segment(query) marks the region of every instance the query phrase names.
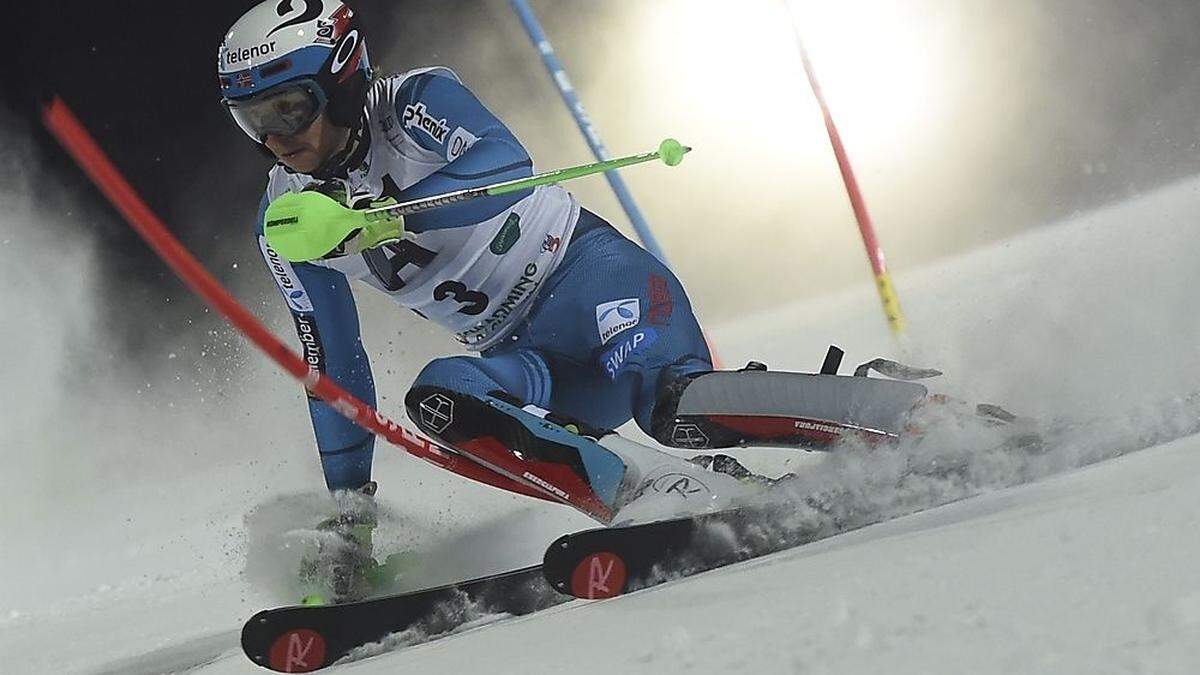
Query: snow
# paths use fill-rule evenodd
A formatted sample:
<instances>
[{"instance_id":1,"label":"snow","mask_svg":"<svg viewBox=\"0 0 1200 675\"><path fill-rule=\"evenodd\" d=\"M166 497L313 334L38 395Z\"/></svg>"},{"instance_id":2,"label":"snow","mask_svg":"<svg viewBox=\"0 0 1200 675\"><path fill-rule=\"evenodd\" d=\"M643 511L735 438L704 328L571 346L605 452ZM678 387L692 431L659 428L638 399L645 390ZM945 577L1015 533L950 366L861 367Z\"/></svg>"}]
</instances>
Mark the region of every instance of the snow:
<instances>
[{"instance_id":1,"label":"snow","mask_svg":"<svg viewBox=\"0 0 1200 675\"><path fill-rule=\"evenodd\" d=\"M1194 533L1200 524L1200 442L1188 439L1064 476L932 510L608 602L575 605L460 635L381 659L356 663L345 672L469 672L483 655L503 672L550 672L550 664L569 664L574 673L662 672L915 673L942 672L1002 673L1027 672L1150 673L1185 672L1200 659L1200 587L1193 562L1200 550Z\"/></svg>"},{"instance_id":2,"label":"snow","mask_svg":"<svg viewBox=\"0 0 1200 675\"><path fill-rule=\"evenodd\" d=\"M976 461L965 484L911 484L906 491L861 490L856 497L878 517L976 495L789 551L604 602L566 604L533 616L484 622L447 638L340 666L346 673L469 672L486 663L489 672L756 672L1189 673L1200 660L1200 539L1200 438L1183 436L1197 420L1196 387L1200 317L1191 309L1200 271L1188 253L1200 249L1194 217L1200 209L1200 180L1191 180L896 278L913 333L904 347L890 343L871 285L709 329L728 366L753 358L780 369L815 369L831 341L848 350L847 366L884 354L943 369L937 390L1055 420L1099 419L1072 431L1060 449L1018 466ZM252 354L234 356L263 374L244 389L218 389L201 406L190 383L150 382L163 405L151 405L147 394L100 398L62 388L35 391L30 404L2 411L0 422L42 443L33 449L3 445L5 506L0 577L0 648L6 673L147 673L184 670L206 674L259 672L236 648L239 625L257 609L290 600L276 564L286 559L286 531L308 525L322 504L300 394ZM415 587L531 562L556 534L589 524L572 511L474 486L381 447L376 460L388 517L380 534L382 548L417 547L436 562L407 581ZM764 470L790 470L849 489L882 484L889 463L747 449L740 458ZM377 371L397 370L380 386L383 398L397 402L426 349L409 331L403 349L376 349ZM45 354L72 329L26 296L7 297L42 335ZM1 251L0 272L22 278L30 235L23 231ZM975 436L953 437L944 450L975 462ZM89 307L90 299L71 292L48 299L59 307ZM390 327L367 326L367 345L391 345ZM15 376L36 382L39 366L14 362ZM49 410L69 413L72 424L50 424ZM199 352L170 349L179 364ZM61 251L67 258L87 259L83 249ZM129 393L148 384L143 377L127 384ZM1040 479L1012 486L1014 475Z\"/></svg>"}]
</instances>

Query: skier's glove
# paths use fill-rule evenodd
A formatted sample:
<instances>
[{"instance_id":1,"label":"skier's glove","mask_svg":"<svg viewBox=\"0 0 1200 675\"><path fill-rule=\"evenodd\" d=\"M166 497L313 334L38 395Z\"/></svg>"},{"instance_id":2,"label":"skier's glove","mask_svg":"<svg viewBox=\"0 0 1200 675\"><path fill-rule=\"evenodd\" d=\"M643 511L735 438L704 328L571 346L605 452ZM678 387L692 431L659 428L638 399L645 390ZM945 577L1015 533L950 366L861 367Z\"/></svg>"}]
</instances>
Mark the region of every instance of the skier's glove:
<instances>
[{"instance_id":1,"label":"skier's glove","mask_svg":"<svg viewBox=\"0 0 1200 675\"><path fill-rule=\"evenodd\" d=\"M365 250L401 240L404 234L404 221L402 216L385 212L370 212L346 207L334 198L317 190L282 195L268 205L264 220L264 235L269 246L282 257L293 262L299 262L359 254ZM394 200L370 202L361 206L368 208L394 204Z\"/></svg>"}]
</instances>

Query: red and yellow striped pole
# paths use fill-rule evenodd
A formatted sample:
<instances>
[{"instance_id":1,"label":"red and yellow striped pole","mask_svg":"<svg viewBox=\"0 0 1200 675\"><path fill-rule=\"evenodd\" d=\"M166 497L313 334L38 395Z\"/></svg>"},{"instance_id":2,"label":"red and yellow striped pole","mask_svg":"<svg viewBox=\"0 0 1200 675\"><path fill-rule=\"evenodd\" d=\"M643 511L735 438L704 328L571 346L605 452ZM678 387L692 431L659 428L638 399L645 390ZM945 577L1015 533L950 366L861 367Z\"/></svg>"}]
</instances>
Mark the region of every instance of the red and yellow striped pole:
<instances>
[{"instance_id":1,"label":"red and yellow striped pole","mask_svg":"<svg viewBox=\"0 0 1200 675\"><path fill-rule=\"evenodd\" d=\"M271 333L263 324L230 294L172 234L136 191L65 103L56 96L43 110L43 123L128 223L187 285L281 368L303 383L306 389L364 429L385 439L410 454L454 473L488 485L525 495L552 501L551 493L521 483L413 433L347 392L332 378L315 370Z\"/></svg>"},{"instance_id":2,"label":"red and yellow striped pole","mask_svg":"<svg viewBox=\"0 0 1200 675\"><path fill-rule=\"evenodd\" d=\"M806 75L822 112L825 124L830 140L870 262L888 325L894 337L900 339L904 334L906 323L896 292L886 265L885 258L864 199L839 133L823 94L797 24L796 37Z\"/></svg>"}]
</instances>

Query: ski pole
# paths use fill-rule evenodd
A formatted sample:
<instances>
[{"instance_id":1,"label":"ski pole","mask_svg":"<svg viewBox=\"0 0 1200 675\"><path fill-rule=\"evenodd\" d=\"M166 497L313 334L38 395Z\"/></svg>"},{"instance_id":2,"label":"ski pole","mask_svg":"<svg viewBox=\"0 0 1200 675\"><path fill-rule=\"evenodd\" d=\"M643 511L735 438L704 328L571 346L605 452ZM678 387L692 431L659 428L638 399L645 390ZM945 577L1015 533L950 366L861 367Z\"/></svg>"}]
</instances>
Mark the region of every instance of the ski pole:
<instances>
[{"instance_id":1,"label":"ski pole","mask_svg":"<svg viewBox=\"0 0 1200 675\"><path fill-rule=\"evenodd\" d=\"M316 192L287 193L270 204L264 224L264 233L272 249L290 261L312 260L323 257L354 235L362 241L355 245L362 249L371 248L400 239L403 234L397 218L486 196L495 196L562 182L623 167L659 159L669 166L677 166L691 149L672 139L665 139L658 150L595 163L559 169L528 177L431 196L401 203L360 210L346 208L335 200ZM301 226L302 221L322 223L318 228Z\"/></svg>"},{"instance_id":2,"label":"ski pole","mask_svg":"<svg viewBox=\"0 0 1200 675\"><path fill-rule=\"evenodd\" d=\"M543 63L563 102L571 114L597 160L602 161L609 159L610 154L558 58L536 15L526 0L510 0L510 4L520 20L530 40L541 55ZM645 248L666 265L667 260L650 227L619 173L607 172L605 177Z\"/></svg>"},{"instance_id":3,"label":"ski pole","mask_svg":"<svg viewBox=\"0 0 1200 675\"><path fill-rule=\"evenodd\" d=\"M669 138L663 141L655 151L550 171L524 178L427 197L398 204L368 209L364 213L386 213L390 215L407 215L486 196L496 196L547 185L555 184L628 166L648 162L658 159L668 166L676 166L681 163L684 155L693 149Z\"/></svg>"},{"instance_id":4,"label":"ski pole","mask_svg":"<svg viewBox=\"0 0 1200 675\"><path fill-rule=\"evenodd\" d=\"M544 66L560 96L597 160L606 160L611 156L596 127L593 123L556 53L537 16L527 0L510 0L510 4L519 19L535 49L539 52ZM605 173L605 177L618 201L628 217L644 248L670 268L669 263L651 228L619 173L613 171ZM719 357L705 330L704 330L714 367L721 368Z\"/></svg>"},{"instance_id":5,"label":"ski pole","mask_svg":"<svg viewBox=\"0 0 1200 675\"><path fill-rule=\"evenodd\" d=\"M132 227L173 271L194 291L267 356L305 385L306 389L362 428L382 437L410 454L456 474L505 490L556 502L550 493L534 489L438 445L410 431L344 390L333 378L312 368L286 346L228 292L170 232L123 176L63 101L56 96L43 110L43 123Z\"/></svg>"}]
</instances>

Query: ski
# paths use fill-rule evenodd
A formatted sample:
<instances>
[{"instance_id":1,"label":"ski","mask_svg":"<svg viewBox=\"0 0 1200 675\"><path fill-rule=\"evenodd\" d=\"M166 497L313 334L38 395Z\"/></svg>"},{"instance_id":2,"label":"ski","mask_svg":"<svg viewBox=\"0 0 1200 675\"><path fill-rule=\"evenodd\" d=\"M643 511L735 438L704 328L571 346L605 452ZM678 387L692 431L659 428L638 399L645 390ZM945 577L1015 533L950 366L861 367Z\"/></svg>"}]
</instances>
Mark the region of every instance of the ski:
<instances>
[{"instance_id":1,"label":"ski","mask_svg":"<svg viewBox=\"0 0 1200 675\"><path fill-rule=\"evenodd\" d=\"M779 528L768 526L786 506L777 505L769 507L745 507L650 522L591 529L564 535L551 544L546 551L542 568L547 581L556 591L583 599L609 598L667 581L808 543L833 533L826 528Z\"/></svg>"},{"instance_id":2,"label":"ski","mask_svg":"<svg viewBox=\"0 0 1200 675\"><path fill-rule=\"evenodd\" d=\"M399 632L416 628L426 639L443 635L468 622L487 614L527 614L559 603L566 599L548 587L543 577L540 564L530 567L434 588L344 604L319 606L289 606L260 611L246 622L241 633L242 649L254 663L274 671L290 673L309 672L329 666L358 648Z\"/></svg>"}]
</instances>

